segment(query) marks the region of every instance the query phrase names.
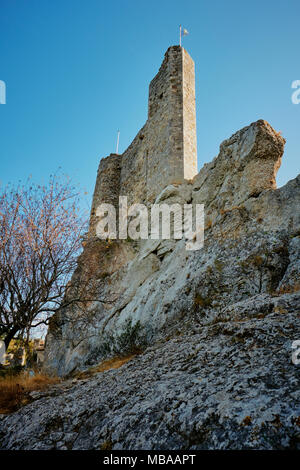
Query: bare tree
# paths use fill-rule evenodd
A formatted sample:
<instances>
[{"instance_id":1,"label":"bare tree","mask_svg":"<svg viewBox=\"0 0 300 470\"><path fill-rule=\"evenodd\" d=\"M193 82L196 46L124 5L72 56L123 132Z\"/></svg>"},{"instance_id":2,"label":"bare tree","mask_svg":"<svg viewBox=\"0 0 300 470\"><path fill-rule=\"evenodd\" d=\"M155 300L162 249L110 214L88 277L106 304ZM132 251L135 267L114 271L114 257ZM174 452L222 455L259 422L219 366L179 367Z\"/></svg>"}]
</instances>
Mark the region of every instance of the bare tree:
<instances>
[{"instance_id":1,"label":"bare tree","mask_svg":"<svg viewBox=\"0 0 300 470\"><path fill-rule=\"evenodd\" d=\"M82 246L82 238L87 228L86 221L81 214L79 199L79 193L67 177L51 176L48 185L36 185L29 182L22 186L4 188L0 195L0 335L4 340L6 349L12 338L31 329L43 324L47 324L52 314L59 308L67 304L66 291L70 285L70 279L76 265L76 261Z\"/></svg>"}]
</instances>

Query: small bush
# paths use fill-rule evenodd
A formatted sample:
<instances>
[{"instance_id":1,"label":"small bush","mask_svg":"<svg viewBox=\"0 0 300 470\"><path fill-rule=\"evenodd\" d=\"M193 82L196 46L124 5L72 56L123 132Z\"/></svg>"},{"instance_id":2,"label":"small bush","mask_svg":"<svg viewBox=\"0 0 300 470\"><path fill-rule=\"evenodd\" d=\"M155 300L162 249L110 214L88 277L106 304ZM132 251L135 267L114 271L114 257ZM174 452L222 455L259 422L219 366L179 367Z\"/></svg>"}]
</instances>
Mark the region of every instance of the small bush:
<instances>
[{"instance_id":1,"label":"small bush","mask_svg":"<svg viewBox=\"0 0 300 470\"><path fill-rule=\"evenodd\" d=\"M107 440L103 442L100 446L100 450L107 451L113 450L112 449L112 444L111 440Z\"/></svg>"},{"instance_id":2,"label":"small bush","mask_svg":"<svg viewBox=\"0 0 300 470\"><path fill-rule=\"evenodd\" d=\"M200 293L196 293L194 297L194 301L193 306L194 306L194 310L196 310L200 307L201 308L209 308L211 305L212 301L211 299L207 297L203 297Z\"/></svg>"},{"instance_id":3,"label":"small bush","mask_svg":"<svg viewBox=\"0 0 300 470\"><path fill-rule=\"evenodd\" d=\"M118 334L109 334L103 335L101 344L98 349L98 353L105 357L112 355L122 357L131 354L137 354L143 351L149 342L149 335L138 320L134 325L131 318L128 318L124 324L122 331Z\"/></svg>"},{"instance_id":4,"label":"small bush","mask_svg":"<svg viewBox=\"0 0 300 470\"><path fill-rule=\"evenodd\" d=\"M0 380L6 378L18 376L24 369L24 366L18 365L14 365L16 366L11 366L9 367L5 366L0 367Z\"/></svg>"},{"instance_id":5,"label":"small bush","mask_svg":"<svg viewBox=\"0 0 300 470\"><path fill-rule=\"evenodd\" d=\"M215 267L218 272L222 272L222 271L224 267L224 263L217 259L214 262Z\"/></svg>"}]
</instances>

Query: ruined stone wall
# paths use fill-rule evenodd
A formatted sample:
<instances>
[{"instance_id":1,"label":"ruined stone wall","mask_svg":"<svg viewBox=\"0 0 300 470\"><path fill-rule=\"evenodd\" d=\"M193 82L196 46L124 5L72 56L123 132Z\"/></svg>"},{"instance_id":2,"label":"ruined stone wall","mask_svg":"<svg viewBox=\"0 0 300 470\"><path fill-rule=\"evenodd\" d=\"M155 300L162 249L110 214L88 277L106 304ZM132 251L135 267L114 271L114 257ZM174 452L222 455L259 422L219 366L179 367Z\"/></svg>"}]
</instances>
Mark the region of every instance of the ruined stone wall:
<instances>
[{"instance_id":1,"label":"ruined stone wall","mask_svg":"<svg viewBox=\"0 0 300 470\"><path fill-rule=\"evenodd\" d=\"M116 154L111 154L107 157L101 159L98 169L92 204L90 219L90 229L89 231L90 235L95 236L95 226L97 221L96 214L97 207L102 203L109 203L117 207L120 190L120 175L122 158Z\"/></svg>"},{"instance_id":2,"label":"ruined stone wall","mask_svg":"<svg viewBox=\"0 0 300 470\"><path fill-rule=\"evenodd\" d=\"M91 222L94 221L96 207L101 202L107 202L118 203L118 195L127 196L129 205L135 202L142 203L153 203L157 195L168 185L174 183L180 184L186 179L192 179L197 173L195 90L194 62L185 50L179 46L172 46L167 51L159 71L150 84L149 89L148 112L148 120L122 156L112 155L101 161L98 172L92 209Z\"/></svg>"},{"instance_id":3,"label":"ruined stone wall","mask_svg":"<svg viewBox=\"0 0 300 470\"><path fill-rule=\"evenodd\" d=\"M183 109L183 132L184 154L184 179L192 179L197 173L197 157L195 160L195 155L197 156L196 112L195 103L195 78L194 63L190 56L183 49L183 100L184 104Z\"/></svg>"}]
</instances>

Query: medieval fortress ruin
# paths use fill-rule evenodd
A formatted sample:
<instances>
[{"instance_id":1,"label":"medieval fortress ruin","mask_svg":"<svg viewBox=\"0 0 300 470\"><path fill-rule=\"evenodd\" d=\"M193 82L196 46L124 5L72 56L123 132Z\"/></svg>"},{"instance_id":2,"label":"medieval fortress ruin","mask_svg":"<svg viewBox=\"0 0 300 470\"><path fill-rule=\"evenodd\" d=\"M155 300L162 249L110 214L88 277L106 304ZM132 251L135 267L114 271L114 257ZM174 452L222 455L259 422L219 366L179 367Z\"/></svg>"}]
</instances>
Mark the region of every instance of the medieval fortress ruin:
<instances>
[{"instance_id":1,"label":"medieval fortress ruin","mask_svg":"<svg viewBox=\"0 0 300 470\"><path fill-rule=\"evenodd\" d=\"M168 337L196 320L200 324L217 323L219 318L240 318L247 310L266 303L263 309L272 309L277 302L279 293L289 289L292 293L300 272L297 234L300 230L299 207L299 180L295 179L282 188L276 189L276 174L280 166L286 140L263 119L245 127L220 144L220 153L197 173L197 154L194 62L181 46L172 46L167 51L158 73L151 82L149 87L148 120L122 155L112 154L100 160L92 204L89 233L73 277L75 299L84 286L95 289L91 301L83 308L74 304L58 311L48 332L45 350L45 370L63 375L97 362L113 352L112 345L118 343L120 338L131 337L136 324L141 326L143 344L153 344L159 339ZM118 210L121 197L128 197L128 205L141 204L152 208L154 204L205 206L204 226L205 234L204 246L195 251L186 249L185 239L142 239L137 241L127 238L105 241L97 238L97 208L102 204L110 204Z\"/></svg>"},{"instance_id":2,"label":"medieval fortress ruin","mask_svg":"<svg viewBox=\"0 0 300 470\"><path fill-rule=\"evenodd\" d=\"M158 73L151 82L149 88L148 111L148 120L127 149L122 155L113 154L100 160L91 213L91 227L95 221L96 210L100 203L110 203L117 207L119 200L119 196L128 196L128 203L141 203L145 204L153 202L158 194L167 186L171 184L181 184L185 180L191 180L197 173L197 152L194 62L186 51L180 46L172 46L167 51L163 62Z\"/></svg>"},{"instance_id":3,"label":"medieval fortress ruin","mask_svg":"<svg viewBox=\"0 0 300 470\"><path fill-rule=\"evenodd\" d=\"M163 449L299 449L299 370L292 360L293 345L299 338L300 290L300 174L281 188L276 188L276 174L283 156L285 139L264 120L259 120L243 128L221 143L219 154L197 174L194 63L185 50L178 46L168 48L159 72L150 84L148 120L123 155L113 154L100 160L92 207L89 235L86 239L73 276L67 306L57 311L51 319L45 345L45 372L72 378L35 397L32 403L0 421L0 438L4 449L92 449L96 450ZM187 251L184 239L100 240L96 235L97 207L104 202L118 208L120 196L128 196L128 204L139 203L147 206L155 204L205 205L205 242L201 250ZM92 294L84 304L73 303L86 288ZM121 357L123 361L118 369L102 366Z\"/></svg>"}]
</instances>

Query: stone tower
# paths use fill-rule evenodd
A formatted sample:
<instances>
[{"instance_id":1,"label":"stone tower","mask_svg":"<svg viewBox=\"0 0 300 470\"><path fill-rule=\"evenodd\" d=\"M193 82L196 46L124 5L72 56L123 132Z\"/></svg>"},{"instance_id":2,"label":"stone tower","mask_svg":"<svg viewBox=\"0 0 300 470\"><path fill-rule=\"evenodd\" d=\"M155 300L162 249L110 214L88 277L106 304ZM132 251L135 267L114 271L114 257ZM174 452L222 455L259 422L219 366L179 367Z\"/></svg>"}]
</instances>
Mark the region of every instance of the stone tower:
<instances>
[{"instance_id":1,"label":"stone tower","mask_svg":"<svg viewBox=\"0 0 300 470\"><path fill-rule=\"evenodd\" d=\"M146 123L126 150L122 155L112 154L100 161L92 206L91 219L91 229L94 224L96 208L101 202L117 204L119 195L128 196L128 203L153 203L157 195L169 184L179 184L185 180L193 178L197 173L197 155L194 62L186 51L180 46L172 46L167 51L159 71L149 85L148 118Z\"/></svg>"}]
</instances>

